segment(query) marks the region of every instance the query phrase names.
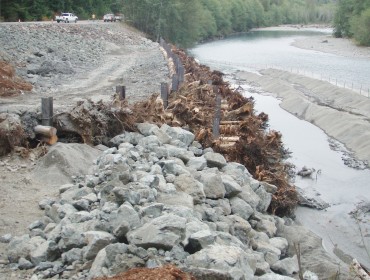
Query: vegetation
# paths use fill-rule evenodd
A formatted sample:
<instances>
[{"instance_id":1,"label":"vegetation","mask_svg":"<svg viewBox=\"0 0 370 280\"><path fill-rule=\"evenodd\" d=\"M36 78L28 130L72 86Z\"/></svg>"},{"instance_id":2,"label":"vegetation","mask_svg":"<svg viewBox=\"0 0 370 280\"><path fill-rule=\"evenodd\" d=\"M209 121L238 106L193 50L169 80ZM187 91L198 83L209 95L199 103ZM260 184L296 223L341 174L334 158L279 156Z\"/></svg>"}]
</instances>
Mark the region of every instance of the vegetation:
<instances>
[{"instance_id":1,"label":"vegetation","mask_svg":"<svg viewBox=\"0 0 370 280\"><path fill-rule=\"evenodd\" d=\"M190 0L186 1L178 0L124 0L122 3L125 11L126 19L130 20L133 25L151 35L155 38L160 36L181 46L187 47L195 42L223 36L233 33L240 32L244 32L254 27L268 26L286 24L330 23L334 15L333 11L335 6L335 0Z\"/></svg>"},{"instance_id":2,"label":"vegetation","mask_svg":"<svg viewBox=\"0 0 370 280\"><path fill-rule=\"evenodd\" d=\"M0 17L7 21L29 20L49 20L61 12L74 12L81 19L89 19L93 13L99 19L106 13L124 13L127 20L133 25L156 39L160 36L172 42L184 47L190 46L196 42L237 32L243 32L255 27L289 24L328 23L332 21L335 0L185 0L86 0L0 0ZM367 19L369 13L365 13L354 25L363 24Z\"/></svg>"},{"instance_id":3,"label":"vegetation","mask_svg":"<svg viewBox=\"0 0 370 280\"><path fill-rule=\"evenodd\" d=\"M370 0L339 0L335 14L334 19L334 24L335 28L334 35L337 37L346 37L353 38L361 45L370 46Z\"/></svg>"}]
</instances>

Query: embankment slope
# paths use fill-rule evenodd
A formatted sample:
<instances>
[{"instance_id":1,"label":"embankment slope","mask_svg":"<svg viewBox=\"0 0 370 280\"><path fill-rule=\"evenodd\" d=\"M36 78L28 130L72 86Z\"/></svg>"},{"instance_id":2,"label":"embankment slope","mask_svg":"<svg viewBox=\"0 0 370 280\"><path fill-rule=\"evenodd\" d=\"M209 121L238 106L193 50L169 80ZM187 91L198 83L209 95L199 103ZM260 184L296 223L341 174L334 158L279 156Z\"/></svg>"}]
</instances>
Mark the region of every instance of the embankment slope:
<instances>
[{"instance_id":1,"label":"embankment slope","mask_svg":"<svg viewBox=\"0 0 370 280\"><path fill-rule=\"evenodd\" d=\"M356 157L361 160L370 161L370 127L370 99L348 89L339 88L327 82L275 69L267 69L260 72L261 75L247 72L242 72L238 73L238 78L246 80L247 82L260 87L265 91L269 92L277 97L282 99L281 107L302 119L309 121L322 129L330 136L338 140L347 146L347 148L354 152Z\"/></svg>"}]
</instances>

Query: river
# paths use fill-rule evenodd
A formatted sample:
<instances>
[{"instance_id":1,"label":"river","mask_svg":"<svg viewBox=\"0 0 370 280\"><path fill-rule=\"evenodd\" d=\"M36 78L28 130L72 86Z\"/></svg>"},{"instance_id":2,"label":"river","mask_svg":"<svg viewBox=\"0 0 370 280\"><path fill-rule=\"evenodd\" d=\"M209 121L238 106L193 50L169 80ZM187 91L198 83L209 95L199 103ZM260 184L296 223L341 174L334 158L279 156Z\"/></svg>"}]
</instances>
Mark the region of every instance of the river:
<instances>
[{"instance_id":1,"label":"river","mask_svg":"<svg viewBox=\"0 0 370 280\"><path fill-rule=\"evenodd\" d=\"M321 201L327 202L330 206L324 210L317 210L299 206L296 211L296 219L301 223L323 238L323 244L327 251L347 262L355 258L370 269L370 215L370 173L369 169L361 170L356 170L345 165L342 159L343 154L332 149L329 144L329 138L322 130L308 122L297 118L279 107L279 101L265 93L246 85L242 85L246 96L253 96L256 101L255 110L263 111L269 115L270 128L282 132L284 145L293 153L288 161L292 163L299 169L305 166L321 170L311 178L296 177L294 184L305 192L308 196ZM302 37L328 34L328 30L315 31L257 31L242 35L200 45L190 50L190 54L197 58L200 62L227 74L231 74L240 70L253 72L272 67L295 72L305 73L313 77L321 78L326 77L333 82L339 80L343 83L359 85L363 88L370 88L370 59L351 58L310 50L299 49L291 45L293 41Z\"/></svg>"}]
</instances>

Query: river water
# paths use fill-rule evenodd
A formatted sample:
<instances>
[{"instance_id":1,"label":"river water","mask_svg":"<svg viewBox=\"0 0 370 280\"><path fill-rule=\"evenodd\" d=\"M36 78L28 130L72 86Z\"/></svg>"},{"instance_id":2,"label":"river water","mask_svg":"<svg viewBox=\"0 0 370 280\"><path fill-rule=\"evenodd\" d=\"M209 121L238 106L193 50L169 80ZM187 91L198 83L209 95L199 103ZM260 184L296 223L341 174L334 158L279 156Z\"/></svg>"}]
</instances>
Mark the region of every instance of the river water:
<instances>
[{"instance_id":1,"label":"river water","mask_svg":"<svg viewBox=\"0 0 370 280\"><path fill-rule=\"evenodd\" d=\"M343 87L358 89L362 88L365 93L370 89L370 59L352 58L316 51L297 48L291 45L295 40L305 36L324 35L329 35L332 29L323 29L320 31L255 31L239 36L233 36L227 39L203 44L191 50L191 54L195 56L204 64L217 67L221 67L225 71L241 70L254 71L266 68L276 68L307 75L312 77L326 80Z\"/></svg>"},{"instance_id":2,"label":"river water","mask_svg":"<svg viewBox=\"0 0 370 280\"><path fill-rule=\"evenodd\" d=\"M301 189L310 197L327 202L330 206L324 210L317 210L299 206L296 213L297 220L323 238L323 245L330 254L338 256L343 260L350 261L351 257L355 258L370 269L370 220L369 216L370 208L370 170L356 170L346 166L342 159L343 154L330 148L328 136L320 129L308 122L297 118L279 107L280 101L266 94L256 94L256 89L252 89L247 85L242 85L245 90L246 96L253 96L256 101L255 110L263 111L269 115L270 128L282 132L284 145L293 153L288 161L292 163L299 169L305 166L314 168L321 171L310 178L296 177L294 184ZM342 81L347 78L347 84L354 83L362 86L362 88L370 87L370 60L349 58L315 51L299 49L291 45L293 41L302 37L327 34L327 29L321 32L313 31L306 32L278 31L259 31L197 46L190 50L190 54L197 58L200 62L220 71L231 74L240 70L256 72L261 69L272 67L294 71L299 68L302 74L303 69L312 76L321 77L325 76ZM349 213L361 209L358 213L355 220ZM346 255L352 256L346 259Z\"/></svg>"}]
</instances>

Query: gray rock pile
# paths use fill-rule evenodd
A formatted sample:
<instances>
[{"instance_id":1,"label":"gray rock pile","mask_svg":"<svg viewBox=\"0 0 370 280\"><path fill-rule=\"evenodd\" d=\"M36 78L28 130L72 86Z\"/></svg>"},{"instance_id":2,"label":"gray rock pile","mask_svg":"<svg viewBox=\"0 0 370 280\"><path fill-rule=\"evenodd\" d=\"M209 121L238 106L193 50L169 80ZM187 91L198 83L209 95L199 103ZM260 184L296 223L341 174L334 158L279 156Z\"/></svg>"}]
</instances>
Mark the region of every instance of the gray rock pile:
<instances>
[{"instance_id":1,"label":"gray rock pile","mask_svg":"<svg viewBox=\"0 0 370 280\"><path fill-rule=\"evenodd\" d=\"M228 163L223 156L209 148L205 149L194 139L194 135L184 129L163 125L159 128L155 125L145 123L137 125L140 133L126 132L111 139L111 148L107 148L95 161L93 174L74 178L76 183L59 186L59 199L45 199L38 204L44 210L45 216L29 225L29 233L19 237L3 236L2 242L9 242L7 249L8 265L15 269L33 269L33 279L91 279L102 275L111 276L135 267L155 267L171 263L201 279L292 279L299 271L297 258L290 244L283 234L291 235L296 230L289 220L266 214L275 187L255 180L244 166L237 163ZM299 230L295 243L307 238L305 230ZM318 256L314 248L310 247L310 251Z\"/></svg>"}]
</instances>

